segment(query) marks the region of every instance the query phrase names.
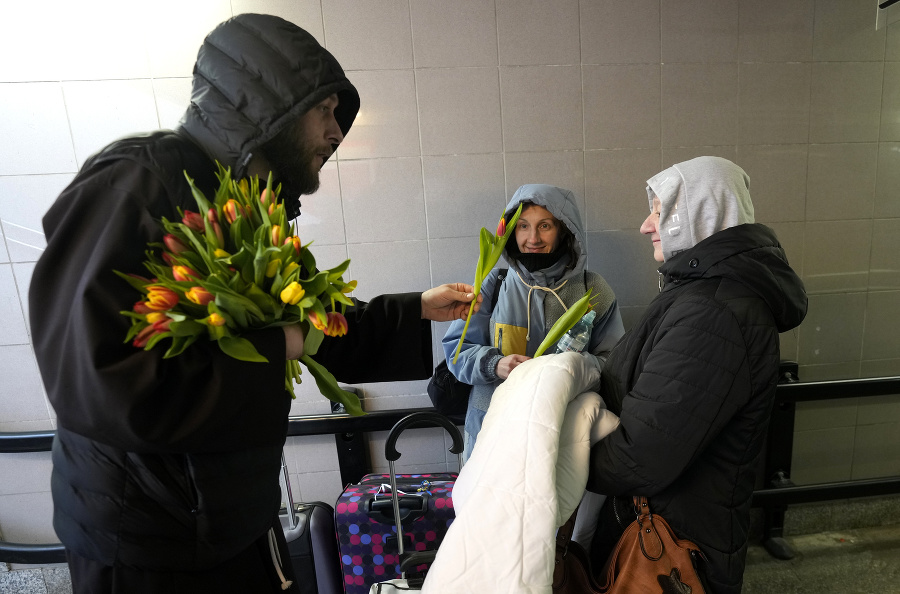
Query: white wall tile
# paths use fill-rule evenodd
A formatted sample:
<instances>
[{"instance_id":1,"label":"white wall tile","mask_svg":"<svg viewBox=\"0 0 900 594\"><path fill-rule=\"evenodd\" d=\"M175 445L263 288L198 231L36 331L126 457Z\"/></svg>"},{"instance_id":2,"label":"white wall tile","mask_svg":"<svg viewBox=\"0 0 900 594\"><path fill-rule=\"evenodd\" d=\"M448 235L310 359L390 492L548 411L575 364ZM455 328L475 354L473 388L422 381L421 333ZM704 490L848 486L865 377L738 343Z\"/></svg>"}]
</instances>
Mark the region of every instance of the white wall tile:
<instances>
[{"instance_id":1,"label":"white wall tile","mask_svg":"<svg viewBox=\"0 0 900 594\"><path fill-rule=\"evenodd\" d=\"M582 84L580 67L574 66L501 67L501 96L502 120L505 151L538 151L576 149L583 149L583 121L581 92Z\"/></svg>"},{"instance_id":2,"label":"white wall tile","mask_svg":"<svg viewBox=\"0 0 900 594\"><path fill-rule=\"evenodd\" d=\"M53 204L58 196L73 178L73 174L49 174L46 175L0 176L0 223L6 229L7 241L12 261L20 262L37 260L46 244L41 221L48 208Z\"/></svg>"},{"instance_id":3,"label":"white wall tile","mask_svg":"<svg viewBox=\"0 0 900 594\"><path fill-rule=\"evenodd\" d=\"M0 264L0 329L0 345L29 345L29 338L17 287L11 264ZM21 292L23 296L27 295L27 290L23 287Z\"/></svg>"},{"instance_id":4,"label":"white wall tile","mask_svg":"<svg viewBox=\"0 0 900 594\"><path fill-rule=\"evenodd\" d=\"M296 231L303 244L314 241L313 252L317 254L319 246L344 243L346 239L344 228L344 218L337 164L329 160L320 172L320 189L312 195L302 196L301 201L301 214L295 221Z\"/></svg>"},{"instance_id":5,"label":"white wall tile","mask_svg":"<svg viewBox=\"0 0 900 594\"><path fill-rule=\"evenodd\" d=\"M46 487L47 491L22 494L4 495L0 497L0 523L2 527L4 539L8 541L31 544L60 542L52 526L53 505L48 483Z\"/></svg>"},{"instance_id":6,"label":"white wall tile","mask_svg":"<svg viewBox=\"0 0 900 594\"><path fill-rule=\"evenodd\" d=\"M660 151L656 149L629 149L619 150L588 151L585 155L586 169L586 204L582 215L587 231L595 231L621 229L633 230L638 229L649 212L649 206L646 193L646 180L660 171Z\"/></svg>"},{"instance_id":7,"label":"white wall tile","mask_svg":"<svg viewBox=\"0 0 900 594\"><path fill-rule=\"evenodd\" d=\"M348 77L356 87L360 95L361 106L352 128L342 143L337 155L339 159L353 159L410 156L420 155L419 127L417 113L415 81L413 71L385 71L349 72Z\"/></svg>"},{"instance_id":8,"label":"white wall tile","mask_svg":"<svg viewBox=\"0 0 900 594\"><path fill-rule=\"evenodd\" d=\"M8 263L10 260L8 251L6 245L6 239L3 233L2 228L2 219L0 219L0 264L4 263Z\"/></svg>"},{"instance_id":9,"label":"white wall tile","mask_svg":"<svg viewBox=\"0 0 900 594\"><path fill-rule=\"evenodd\" d=\"M502 141L500 119L500 94L498 68L423 69L416 73L422 151L423 155L502 152Z\"/></svg>"},{"instance_id":10,"label":"white wall tile","mask_svg":"<svg viewBox=\"0 0 900 594\"><path fill-rule=\"evenodd\" d=\"M35 265L34 263L17 263L12 265L12 269L24 318L29 337L31 333L30 326L28 292Z\"/></svg>"},{"instance_id":11,"label":"white wall tile","mask_svg":"<svg viewBox=\"0 0 900 594\"><path fill-rule=\"evenodd\" d=\"M11 346L0 346L0 377L4 378L0 385L0 409L4 422L10 422L44 420L48 418L48 411L41 381L32 349L29 345L15 345Z\"/></svg>"},{"instance_id":12,"label":"white wall tile","mask_svg":"<svg viewBox=\"0 0 900 594\"><path fill-rule=\"evenodd\" d=\"M0 484L0 496L15 494L24 494L48 491L50 483L50 473L52 468L50 452L18 452L16 453L0 454L0 474L4 479Z\"/></svg>"},{"instance_id":13,"label":"white wall tile","mask_svg":"<svg viewBox=\"0 0 900 594\"><path fill-rule=\"evenodd\" d=\"M811 69L809 63L758 63L754 64L741 64L740 69L739 121L739 143L744 144L807 143L809 135Z\"/></svg>"},{"instance_id":14,"label":"white wall tile","mask_svg":"<svg viewBox=\"0 0 900 594\"><path fill-rule=\"evenodd\" d=\"M434 2L427 0L411 0L410 7L415 64L417 68L430 67L494 66L498 63L497 30L494 0L458 0L454 2Z\"/></svg>"},{"instance_id":15,"label":"white wall tile","mask_svg":"<svg viewBox=\"0 0 900 594\"><path fill-rule=\"evenodd\" d=\"M232 9L230 0L194 0L187 2L180 0L157 0L146 5L146 19L132 24L143 38L146 45L151 67L151 74L154 78L191 77L194 64L201 44L210 31L222 22L232 17Z\"/></svg>"},{"instance_id":16,"label":"white wall tile","mask_svg":"<svg viewBox=\"0 0 900 594\"><path fill-rule=\"evenodd\" d=\"M333 506L343 490L339 471L334 471L300 474L292 478L293 482L296 478L294 493L295 500L308 502L321 501Z\"/></svg>"},{"instance_id":17,"label":"white wall tile","mask_svg":"<svg viewBox=\"0 0 900 594\"><path fill-rule=\"evenodd\" d=\"M877 143L810 144L809 155L807 190L811 199L807 201L806 220L811 221L872 218L874 203L878 147Z\"/></svg>"},{"instance_id":18,"label":"white wall tile","mask_svg":"<svg viewBox=\"0 0 900 594\"><path fill-rule=\"evenodd\" d=\"M876 193L874 216L879 217L900 217L900 143L881 143L879 147L879 156L877 168Z\"/></svg>"},{"instance_id":19,"label":"white wall tile","mask_svg":"<svg viewBox=\"0 0 900 594\"><path fill-rule=\"evenodd\" d=\"M324 46L323 14L320 0L231 0L231 5L234 15L245 13L260 13L278 16L301 27L315 37L320 44Z\"/></svg>"},{"instance_id":20,"label":"white wall tile","mask_svg":"<svg viewBox=\"0 0 900 594\"><path fill-rule=\"evenodd\" d=\"M804 221L806 212L808 144L798 144L796 145L760 145L739 147L737 162L750 177L750 190L757 222L766 223L785 221Z\"/></svg>"},{"instance_id":21,"label":"white wall tile","mask_svg":"<svg viewBox=\"0 0 900 594\"><path fill-rule=\"evenodd\" d=\"M584 103L584 129L586 149L610 148L659 148L661 135L660 108L660 67L656 64L646 65L603 65L583 67Z\"/></svg>"},{"instance_id":22,"label":"white wall tile","mask_svg":"<svg viewBox=\"0 0 900 594\"><path fill-rule=\"evenodd\" d=\"M164 78L152 80L152 84L155 100L159 129L174 129L177 125L190 103L192 82L191 78Z\"/></svg>"},{"instance_id":23,"label":"white wall tile","mask_svg":"<svg viewBox=\"0 0 900 594\"><path fill-rule=\"evenodd\" d=\"M349 246L350 257L355 263L354 277L359 283L355 295L364 301L383 294L410 292L427 290L431 285L431 277L428 256L428 244L424 241L396 241L376 244L353 244Z\"/></svg>"},{"instance_id":24,"label":"white wall tile","mask_svg":"<svg viewBox=\"0 0 900 594\"><path fill-rule=\"evenodd\" d=\"M72 11L71 18L62 29L62 37L53 39L55 47L66 49L57 53L62 80L126 79L135 78L148 78L151 73L149 58L143 36L134 31L143 27L148 16L147 11L149 4L122 3L115 0L88 0L84 2L74 3L77 7Z\"/></svg>"},{"instance_id":25,"label":"white wall tile","mask_svg":"<svg viewBox=\"0 0 900 594\"><path fill-rule=\"evenodd\" d=\"M77 158L80 166L90 156L114 140L130 134L148 132L159 128L159 121L154 100L153 86L149 80L106 80L62 83Z\"/></svg>"},{"instance_id":26,"label":"white wall tile","mask_svg":"<svg viewBox=\"0 0 900 594\"><path fill-rule=\"evenodd\" d=\"M815 0L793 0L787 3L780 0L739 0L739 59L748 62L790 62L807 61L811 59Z\"/></svg>"},{"instance_id":27,"label":"white wall tile","mask_svg":"<svg viewBox=\"0 0 900 594\"><path fill-rule=\"evenodd\" d=\"M662 101L662 146L732 145L737 142L737 117L738 73L737 64L663 64L662 69L661 97Z\"/></svg>"},{"instance_id":28,"label":"white wall tile","mask_svg":"<svg viewBox=\"0 0 900 594\"><path fill-rule=\"evenodd\" d=\"M884 67L881 63L869 62L824 63L816 62L812 68L809 142L870 142L878 140L881 111L883 71Z\"/></svg>"},{"instance_id":29,"label":"white wall tile","mask_svg":"<svg viewBox=\"0 0 900 594\"><path fill-rule=\"evenodd\" d=\"M884 57L885 27L875 30L875 21L876 3L863 0L848 1L844 0L815 0L815 20L813 54L813 59L819 61L861 61L880 60Z\"/></svg>"},{"instance_id":30,"label":"white wall tile","mask_svg":"<svg viewBox=\"0 0 900 594\"><path fill-rule=\"evenodd\" d=\"M884 79L882 99L882 107L880 133L879 140L884 141L900 141L900 62L886 62L884 66Z\"/></svg>"},{"instance_id":31,"label":"white wall tile","mask_svg":"<svg viewBox=\"0 0 900 594\"><path fill-rule=\"evenodd\" d=\"M406 240L426 238L424 199L421 159L386 159L339 162L347 240L349 244L374 242L398 242Z\"/></svg>"},{"instance_id":32,"label":"white wall tile","mask_svg":"<svg viewBox=\"0 0 900 594\"><path fill-rule=\"evenodd\" d=\"M580 150L569 150L565 151L519 153L509 152L505 153L506 179L506 197L510 198L521 185L532 183L542 183L572 190L581 200L585 195L585 176L584 153Z\"/></svg>"},{"instance_id":33,"label":"white wall tile","mask_svg":"<svg viewBox=\"0 0 900 594\"><path fill-rule=\"evenodd\" d=\"M428 238L443 238L476 235L482 226L493 232L506 204L502 154L423 157Z\"/></svg>"},{"instance_id":34,"label":"white wall tile","mask_svg":"<svg viewBox=\"0 0 900 594\"><path fill-rule=\"evenodd\" d=\"M738 0L682 0L676 3L662 1L660 21L661 35L661 61L666 62L728 62L736 60L738 43Z\"/></svg>"},{"instance_id":35,"label":"white wall tile","mask_svg":"<svg viewBox=\"0 0 900 594\"><path fill-rule=\"evenodd\" d=\"M625 63L658 63L660 59L660 0L632 0L628 2L622 2L618 0L597 0L580 3L581 44L582 64Z\"/></svg>"},{"instance_id":36,"label":"white wall tile","mask_svg":"<svg viewBox=\"0 0 900 594\"><path fill-rule=\"evenodd\" d=\"M578 0L557 0L551 3L540 0L496 0L499 43L499 56L501 65L563 65L580 63L580 47L579 4Z\"/></svg>"},{"instance_id":37,"label":"white wall tile","mask_svg":"<svg viewBox=\"0 0 900 594\"><path fill-rule=\"evenodd\" d=\"M479 255L479 243L478 236L471 236L428 240L432 271L432 287L447 283L461 282L471 285L474 281L476 267ZM503 260L498 262L498 267L506 267L507 263ZM446 326L442 329L446 332Z\"/></svg>"},{"instance_id":38,"label":"white wall tile","mask_svg":"<svg viewBox=\"0 0 900 594\"><path fill-rule=\"evenodd\" d=\"M0 137L8 141L0 143L0 176L9 175L73 172L77 169L74 147L72 141L61 87L59 83L0 84L0 113L16 115L0 118Z\"/></svg>"},{"instance_id":39,"label":"white wall tile","mask_svg":"<svg viewBox=\"0 0 900 594\"><path fill-rule=\"evenodd\" d=\"M412 36L408 0L385 0L375 3L362 3L351 0L322 0L324 19L326 46L341 64L344 70L367 70L409 68L413 67Z\"/></svg>"}]
</instances>

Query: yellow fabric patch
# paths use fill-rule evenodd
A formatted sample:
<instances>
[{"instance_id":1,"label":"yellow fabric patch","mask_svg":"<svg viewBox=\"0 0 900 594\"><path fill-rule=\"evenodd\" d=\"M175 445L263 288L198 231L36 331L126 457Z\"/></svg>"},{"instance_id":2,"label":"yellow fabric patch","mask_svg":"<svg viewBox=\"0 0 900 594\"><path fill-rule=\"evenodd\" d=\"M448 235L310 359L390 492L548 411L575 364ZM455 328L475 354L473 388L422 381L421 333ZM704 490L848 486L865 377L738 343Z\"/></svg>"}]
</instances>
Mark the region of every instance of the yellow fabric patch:
<instances>
[{"instance_id":1,"label":"yellow fabric patch","mask_svg":"<svg viewBox=\"0 0 900 594\"><path fill-rule=\"evenodd\" d=\"M526 335L526 328L508 324L495 323L494 330L494 346L498 348L504 356L515 354L525 355L527 346Z\"/></svg>"}]
</instances>

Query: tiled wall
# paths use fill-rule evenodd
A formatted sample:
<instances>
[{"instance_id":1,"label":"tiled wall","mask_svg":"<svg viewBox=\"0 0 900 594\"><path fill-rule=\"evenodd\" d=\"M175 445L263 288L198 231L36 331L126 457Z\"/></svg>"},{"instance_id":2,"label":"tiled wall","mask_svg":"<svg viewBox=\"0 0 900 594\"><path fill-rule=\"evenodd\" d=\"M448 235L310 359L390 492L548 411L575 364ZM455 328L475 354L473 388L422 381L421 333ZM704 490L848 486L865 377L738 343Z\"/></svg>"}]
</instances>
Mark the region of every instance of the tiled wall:
<instances>
[{"instance_id":1,"label":"tiled wall","mask_svg":"<svg viewBox=\"0 0 900 594\"><path fill-rule=\"evenodd\" d=\"M546 182L570 188L583 198L591 265L610 280L629 326L656 293L656 272L647 240L636 231L647 211L644 180L670 164L706 153L731 158L749 173L758 220L774 227L810 291L810 313L802 328L783 336L783 356L799 360L802 380L900 374L900 164L900 6L892 7L876 30L876 0L369 0L165 0L138 4L110 0L9 1L0 10L5 27L0 42L0 376L0 432L54 427L54 416L44 395L30 344L26 295L32 268L44 245L40 218L88 155L120 135L175 125L188 100L191 68L202 36L225 17L249 11L276 13L305 27L337 56L362 95L362 109L350 135L323 173L322 190L305 200L298 232L326 266L350 256L360 298L472 279L480 226L492 226L510 194L523 182ZM803 406L797 422L795 478L804 481L900 474L900 400L889 398ZM48 455L0 455L0 529L8 540L53 541L49 520ZM341 487L331 437L289 439L288 455L296 493L301 499L333 501ZM370 410L426 405L425 381L361 386ZM444 468L447 461L438 430L418 430L410 435L410 453L400 460L418 468ZM328 406L309 381L300 388L293 414L327 412ZM385 435L375 435L371 450L379 461ZM434 350L445 328L437 324Z\"/></svg>"}]
</instances>

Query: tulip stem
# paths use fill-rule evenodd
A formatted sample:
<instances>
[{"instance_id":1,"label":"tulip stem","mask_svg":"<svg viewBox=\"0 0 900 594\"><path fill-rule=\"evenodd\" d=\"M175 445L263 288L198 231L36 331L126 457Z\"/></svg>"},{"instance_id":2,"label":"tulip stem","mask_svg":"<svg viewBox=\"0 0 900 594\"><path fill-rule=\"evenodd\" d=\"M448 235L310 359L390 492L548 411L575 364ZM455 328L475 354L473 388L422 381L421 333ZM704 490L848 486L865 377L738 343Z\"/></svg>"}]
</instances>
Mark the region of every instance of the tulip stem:
<instances>
[{"instance_id":1,"label":"tulip stem","mask_svg":"<svg viewBox=\"0 0 900 594\"><path fill-rule=\"evenodd\" d=\"M470 309L460 338L458 344L453 360L454 365L457 362L458 356L460 352L463 341L466 334L468 326L472 316L475 303L477 299L477 293L473 298L473 299L470 303Z\"/></svg>"}]
</instances>

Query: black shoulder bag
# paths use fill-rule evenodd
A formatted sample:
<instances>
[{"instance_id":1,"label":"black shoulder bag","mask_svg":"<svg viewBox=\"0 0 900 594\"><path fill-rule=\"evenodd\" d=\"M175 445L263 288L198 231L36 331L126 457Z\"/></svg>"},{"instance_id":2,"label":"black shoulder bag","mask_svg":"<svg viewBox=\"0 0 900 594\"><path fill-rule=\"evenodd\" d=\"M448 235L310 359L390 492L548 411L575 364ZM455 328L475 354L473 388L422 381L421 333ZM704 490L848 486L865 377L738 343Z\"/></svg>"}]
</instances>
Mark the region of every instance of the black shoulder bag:
<instances>
[{"instance_id":1,"label":"black shoulder bag","mask_svg":"<svg viewBox=\"0 0 900 594\"><path fill-rule=\"evenodd\" d=\"M448 368L446 360L442 360L436 367L427 387L427 392L435 409L445 415L465 415L468 401L472 386L459 381ZM507 269L500 269L492 296L492 303L496 304L501 287L508 271Z\"/></svg>"}]
</instances>

